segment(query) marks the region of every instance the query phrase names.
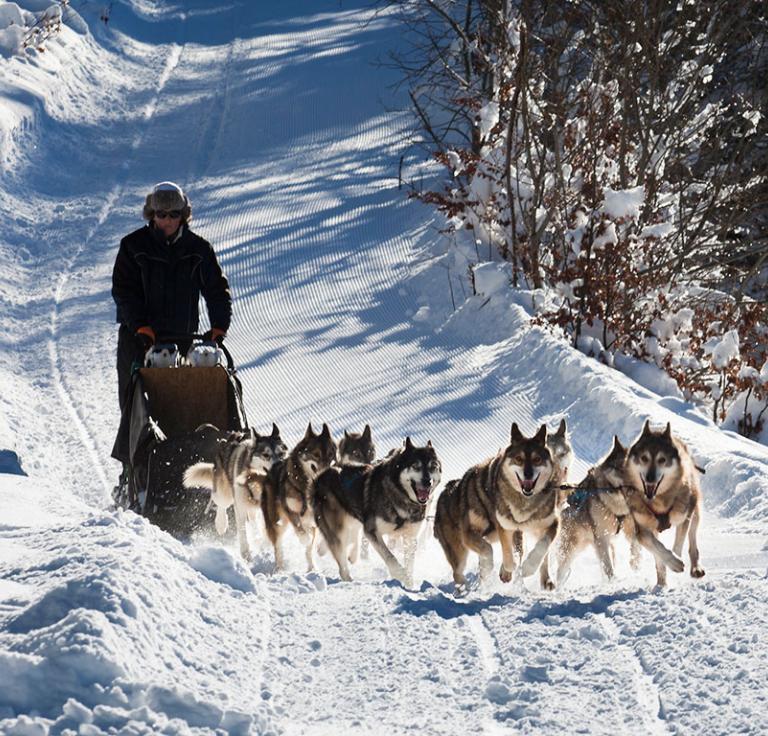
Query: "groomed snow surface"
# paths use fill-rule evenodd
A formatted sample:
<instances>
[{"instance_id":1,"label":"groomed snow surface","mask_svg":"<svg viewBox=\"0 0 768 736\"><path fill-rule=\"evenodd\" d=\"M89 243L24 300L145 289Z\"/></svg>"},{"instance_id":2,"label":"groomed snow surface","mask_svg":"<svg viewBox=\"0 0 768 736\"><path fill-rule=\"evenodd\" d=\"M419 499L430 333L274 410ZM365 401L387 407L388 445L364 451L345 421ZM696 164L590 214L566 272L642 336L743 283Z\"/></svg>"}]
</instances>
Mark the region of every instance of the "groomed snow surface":
<instances>
[{"instance_id":1,"label":"groomed snow surface","mask_svg":"<svg viewBox=\"0 0 768 736\"><path fill-rule=\"evenodd\" d=\"M250 734L762 734L768 732L767 603L768 455L765 448L718 429L678 398L655 393L529 326L530 294L514 294L492 266L484 267L482 295L470 296L461 248L446 248L427 209L406 200L397 174L409 122L393 71L379 64L403 35L393 15L360 1L126 0L114 4L108 25L83 6L89 33L66 25L41 53L0 60L0 680L0 734ZM433 537L423 535L413 590L391 581L375 553L352 569L356 581L344 584L327 556L307 575L298 544L290 544L291 574L272 575L272 551L262 547L250 568L240 561L232 539L179 542L132 513L106 510L118 469L109 456L117 422L114 310L109 291L118 239L138 226L142 199L154 181L178 180L192 197L195 229L215 244L235 295L235 319L228 342L240 366L249 420L263 432L275 421L290 444L300 439L308 421L329 423L336 436L370 423L381 455L410 435L418 444L433 440L448 481L505 444L513 420L528 432L567 417L577 457L570 479L576 481L609 449L614 434L629 443L646 420L672 424L702 467L706 511L700 539L706 578L672 575L668 590L655 590L652 560L631 573L625 548L618 545L618 578L606 583L591 552L579 558L565 588L545 594L533 577L522 584L493 583L456 600L447 563ZM419 155L404 161L404 173L418 178Z\"/></svg>"}]
</instances>

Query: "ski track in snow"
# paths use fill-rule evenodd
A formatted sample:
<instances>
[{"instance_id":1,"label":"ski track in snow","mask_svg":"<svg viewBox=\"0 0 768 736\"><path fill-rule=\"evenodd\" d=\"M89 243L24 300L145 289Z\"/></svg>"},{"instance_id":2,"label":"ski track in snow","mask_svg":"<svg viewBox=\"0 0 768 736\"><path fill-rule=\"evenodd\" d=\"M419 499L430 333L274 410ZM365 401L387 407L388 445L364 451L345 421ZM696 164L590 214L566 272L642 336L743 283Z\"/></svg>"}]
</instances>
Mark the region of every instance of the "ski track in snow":
<instances>
[{"instance_id":1,"label":"ski track in snow","mask_svg":"<svg viewBox=\"0 0 768 736\"><path fill-rule=\"evenodd\" d=\"M629 670L634 681L634 692L639 710L638 719L642 725L643 732L655 736L663 736L669 732L664 722L664 713L659 691L654 682L653 673L636 653L632 647L620 643L620 633L615 623L603 614L595 616L608 635L608 640L616 646L619 653L617 666L623 665Z\"/></svg>"},{"instance_id":2,"label":"ski track in snow","mask_svg":"<svg viewBox=\"0 0 768 736\"><path fill-rule=\"evenodd\" d=\"M724 732L763 733L768 728L764 644L768 620L763 483L765 450L726 435L532 329L516 303L475 297L452 309L429 215L397 190L397 164L407 118L384 110L378 98L394 75L370 64L398 41L399 28L386 12L375 15L365 3L217 3L189 0L180 8L122 4L102 49L93 41L71 42L91 54L95 74L64 76L62 100L38 114L25 136L32 143L0 194L19 218L5 217L11 278L20 273L21 295L3 288L14 349L0 364L18 394L9 411L30 461L31 477L0 482L0 730L105 733L123 727L145 733L425 734L702 733L715 724ZM495 580L463 599L453 599L449 567L430 532L423 533L416 563L416 591L390 581L376 553L353 568L354 583L342 583L328 555L308 574L295 538L285 544L293 573L272 576L272 551L262 545L248 570L227 538L181 544L130 513L102 511L117 466L108 456L117 422L110 274L119 238L142 224L137 215L149 186L160 179L178 180L191 195L195 229L214 243L234 291L235 315L228 342L239 365L250 423L259 430L276 420L289 442L299 438L308 422L329 422L336 436L370 423L381 455L409 434L420 444L431 438L442 457L446 482L503 445L514 420L526 431L566 415L574 433L575 479L605 451L614 431L626 441L650 413L658 423L671 416L698 454L711 459L704 490L718 495L701 528L705 581L671 575L670 591L652 591L652 561L633 574L622 564L617 582L602 583L594 555L584 554L565 589L543 594L534 580L508 587ZM18 369L14 356L40 349L47 360ZM723 488L746 484L730 501ZM711 512L722 501L732 520Z\"/></svg>"}]
</instances>

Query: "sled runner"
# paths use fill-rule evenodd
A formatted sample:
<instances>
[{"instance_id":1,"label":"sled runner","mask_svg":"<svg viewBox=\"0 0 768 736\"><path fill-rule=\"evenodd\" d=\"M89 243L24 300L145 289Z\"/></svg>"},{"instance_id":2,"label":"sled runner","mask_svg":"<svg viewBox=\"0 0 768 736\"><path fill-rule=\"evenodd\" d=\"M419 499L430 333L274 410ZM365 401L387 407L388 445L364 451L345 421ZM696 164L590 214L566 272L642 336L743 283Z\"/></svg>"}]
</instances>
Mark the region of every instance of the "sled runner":
<instances>
[{"instance_id":1,"label":"sled runner","mask_svg":"<svg viewBox=\"0 0 768 736\"><path fill-rule=\"evenodd\" d=\"M242 388L229 350L221 345L226 364L207 367L184 366L171 368L137 367L134 371L112 456L122 462L124 469L114 493L115 505L141 514L162 528L177 536L187 536L196 530L212 528L214 515L208 508L210 495L206 490L196 493L182 487L183 472L197 461L212 462L219 444L230 431L247 429L248 425L242 400ZM200 335L172 336L163 336L162 342L188 344Z\"/></svg>"}]
</instances>

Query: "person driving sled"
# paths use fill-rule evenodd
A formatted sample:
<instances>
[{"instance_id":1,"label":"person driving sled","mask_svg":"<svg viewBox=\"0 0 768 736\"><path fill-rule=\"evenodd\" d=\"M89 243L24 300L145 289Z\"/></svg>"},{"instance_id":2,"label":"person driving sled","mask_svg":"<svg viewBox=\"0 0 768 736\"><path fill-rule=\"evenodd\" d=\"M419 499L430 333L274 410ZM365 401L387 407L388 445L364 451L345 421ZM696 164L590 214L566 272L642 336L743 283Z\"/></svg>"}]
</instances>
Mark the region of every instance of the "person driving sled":
<instances>
[{"instance_id":1,"label":"person driving sled","mask_svg":"<svg viewBox=\"0 0 768 736\"><path fill-rule=\"evenodd\" d=\"M177 184L167 181L158 183L146 197L142 215L148 224L122 238L114 266L112 292L117 310L118 333L117 362L119 399L121 413L128 399L132 368L135 363L142 363L147 350L163 335L193 334L199 330L199 299L201 294L206 303L211 329L205 336L217 342L223 341L229 327L232 313L232 301L228 282L222 271L211 244L190 229L191 209L188 197ZM178 345L182 354L187 351L188 345Z\"/></svg>"}]
</instances>

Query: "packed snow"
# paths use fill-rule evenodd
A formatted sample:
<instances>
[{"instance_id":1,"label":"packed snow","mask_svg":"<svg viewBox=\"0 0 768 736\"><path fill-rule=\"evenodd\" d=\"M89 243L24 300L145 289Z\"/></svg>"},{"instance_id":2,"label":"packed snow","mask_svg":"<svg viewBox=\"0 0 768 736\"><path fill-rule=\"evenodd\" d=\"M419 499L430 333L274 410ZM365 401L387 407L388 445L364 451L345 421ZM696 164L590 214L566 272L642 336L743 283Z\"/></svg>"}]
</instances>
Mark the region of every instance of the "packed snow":
<instances>
[{"instance_id":1,"label":"packed snow","mask_svg":"<svg viewBox=\"0 0 768 736\"><path fill-rule=\"evenodd\" d=\"M0 58L0 680L0 734L362 734L765 733L768 729L768 667L764 655L768 615L768 453L765 447L717 427L664 382L655 366L617 371L573 348L531 322L538 294L510 289L508 266L477 263L474 248L444 235L444 225L398 187L398 170L411 124L392 69L380 63L403 36L395 14L360 0L289 0L279 3L124 0L103 21L103 8L83 4L80 29L65 25L39 52ZM657 590L652 559L631 571L626 547L617 546L617 579L604 582L594 553L584 552L562 589L540 591L537 577L476 589L454 598L449 564L428 529L420 538L413 588L392 580L375 552L352 568L354 582L344 583L327 555L307 574L298 542L289 542L290 573L274 574L272 550L263 544L249 565L240 560L233 536L179 541L132 512L110 510L109 494L120 469L109 456L118 420L111 271L120 238L140 225L142 200L155 181L180 181L193 202L193 228L213 243L232 285L236 313L227 343L238 363L249 420L261 432L276 422L289 445L301 439L308 421L328 423L336 436L371 425L380 456L409 436L419 443L433 441L447 482L506 444L512 421L528 433L566 417L576 456L569 480L576 481L610 449L614 434L629 444L645 423L671 424L701 466L705 513L700 535L704 579L672 574L668 590ZM605 201L616 217L642 204L642 192L630 190ZM423 151L406 149L405 179L423 176ZM717 360L727 360L733 345L712 345Z\"/></svg>"}]
</instances>

